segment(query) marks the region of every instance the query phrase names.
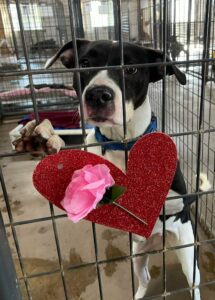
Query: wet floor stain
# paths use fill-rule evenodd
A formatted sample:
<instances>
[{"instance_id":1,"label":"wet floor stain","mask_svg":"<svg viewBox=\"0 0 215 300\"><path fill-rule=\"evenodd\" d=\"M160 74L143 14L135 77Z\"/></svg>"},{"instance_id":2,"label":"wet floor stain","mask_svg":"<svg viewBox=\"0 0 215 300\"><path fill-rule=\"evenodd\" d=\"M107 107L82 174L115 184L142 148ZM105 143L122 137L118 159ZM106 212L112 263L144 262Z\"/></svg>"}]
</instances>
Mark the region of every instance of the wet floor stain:
<instances>
[{"instance_id":1,"label":"wet floor stain","mask_svg":"<svg viewBox=\"0 0 215 300\"><path fill-rule=\"evenodd\" d=\"M92 266L84 267L83 267L73 270L66 272L66 279L69 292L71 296L71 299L77 300L81 299L81 295L85 292L88 286L94 283L97 279L97 273L95 265ZM92 289L92 293L93 291L93 287Z\"/></svg>"},{"instance_id":2,"label":"wet floor stain","mask_svg":"<svg viewBox=\"0 0 215 300\"><path fill-rule=\"evenodd\" d=\"M113 258L126 256L126 253L121 250L118 248L114 246L111 243L106 247L105 251L106 259L111 259ZM106 276L110 277L116 272L117 268L117 262L115 261L113 262L107 263L104 268L105 274Z\"/></svg>"},{"instance_id":3,"label":"wet floor stain","mask_svg":"<svg viewBox=\"0 0 215 300\"><path fill-rule=\"evenodd\" d=\"M40 273L46 271L53 271L60 267L57 261L54 261L37 258L24 258L22 259L24 268L27 274L30 275ZM16 261L16 264L19 268L19 264L18 260L14 260ZM21 275L20 273L19 275Z\"/></svg>"},{"instance_id":4,"label":"wet floor stain","mask_svg":"<svg viewBox=\"0 0 215 300\"><path fill-rule=\"evenodd\" d=\"M5 213L6 211L7 213L7 208L5 206L0 210Z\"/></svg>"},{"instance_id":5,"label":"wet floor stain","mask_svg":"<svg viewBox=\"0 0 215 300\"><path fill-rule=\"evenodd\" d=\"M16 208L21 205L21 202L19 201L14 201L13 203L13 200L11 196L9 194L8 197L8 201L10 204L11 209L12 211L15 207ZM0 208L3 213L6 213L7 211L7 209L5 205L5 199L3 194L1 194L0 197ZM1 206L2 204L2 208Z\"/></svg>"},{"instance_id":6,"label":"wet floor stain","mask_svg":"<svg viewBox=\"0 0 215 300\"><path fill-rule=\"evenodd\" d=\"M16 213L16 215L20 215L24 214L24 211L20 209L23 208L23 204L20 202L22 201L16 200L12 202L11 203L11 209L13 213Z\"/></svg>"},{"instance_id":7,"label":"wet floor stain","mask_svg":"<svg viewBox=\"0 0 215 300\"><path fill-rule=\"evenodd\" d=\"M150 274L152 279L156 279L160 276L161 272L161 267L159 266L152 265L150 269Z\"/></svg>"},{"instance_id":8,"label":"wet floor stain","mask_svg":"<svg viewBox=\"0 0 215 300\"><path fill-rule=\"evenodd\" d=\"M215 249L214 252L208 251L204 251L201 255L201 267L204 272L203 271L204 277L203 279L205 283L206 282L213 281L215 278ZM215 285L208 285L207 288L214 291L215 289Z\"/></svg>"},{"instance_id":9,"label":"wet floor stain","mask_svg":"<svg viewBox=\"0 0 215 300\"><path fill-rule=\"evenodd\" d=\"M47 232L48 230L48 228L42 226L42 227L39 228L38 233L43 234Z\"/></svg>"},{"instance_id":10,"label":"wet floor stain","mask_svg":"<svg viewBox=\"0 0 215 300\"><path fill-rule=\"evenodd\" d=\"M71 265L78 265L82 263L83 263L83 261L80 255L76 252L75 248L71 248L70 250L69 261Z\"/></svg>"},{"instance_id":11,"label":"wet floor stain","mask_svg":"<svg viewBox=\"0 0 215 300\"><path fill-rule=\"evenodd\" d=\"M109 262L111 263L107 263L104 268L105 275L108 277L112 277L112 276L116 271L117 267L117 263L115 262Z\"/></svg>"},{"instance_id":12,"label":"wet floor stain","mask_svg":"<svg viewBox=\"0 0 215 300\"><path fill-rule=\"evenodd\" d=\"M97 278L97 273L96 268L93 264L93 266L81 267L71 271L67 272L67 280L68 284L71 288L70 292L73 296L72 299L81 299L80 297L82 293L86 290L87 286L93 283L94 283ZM80 265L84 262L83 261L79 253L76 252L75 248L71 248L70 253L69 265ZM71 281L70 283L68 282Z\"/></svg>"},{"instance_id":13,"label":"wet floor stain","mask_svg":"<svg viewBox=\"0 0 215 300\"><path fill-rule=\"evenodd\" d=\"M115 231L108 229L106 230L104 230L102 234L102 238L108 241L112 241L120 236L122 236L126 234L126 233L121 232L119 231Z\"/></svg>"},{"instance_id":14,"label":"wet floor stain","mask_svg":"<svg viewBox=\"0 0 215 300\"><path fill-rule=\"evenodd\" d=\"M66 288L68 293L69 299L81 300L81 294L85 292L88 286L94 283L97 278L96 266L91 266L83 267L72 270L65 270L65 274ZM55 274L45 276L37 277L30 279L30 287L33 299L39 299L60 300L65 299L64 294L61 275L60 276L60 272ZM24 258L23 260L25 268L29 274L33 274L41 272L44 267L48 270L55 270L59 267L57 261L52 261L40 259L32 258ZM82 261L79 254L78 255L73 248L70 259L73 261L79 262ZM67 261L62 261L65 269L72 265ZM15 260L16 268L19 272L20 277L21 276L20 271L19 264L18 260ZM23 289L23 295L25 292ZM25 297L22 298L25 299Z\"/></svg>"},{"instance_id":15,"label":"wet floor stain","mask_svg":"<svg viewBox=\"0 0 215 300\"><path fill-rule=\"evenodd\" d=\"M205 256L203 267L205 270L205 271L210 273L214 275L215 277L215 255L214 255L215 253L209 252L210 251L205 251L203 254L204 258Z\"/></svg>"},{"instance_id":16,"label":"wet floor stain","mask_svg":"<svg viewBox=\"0 0 215 300\"><path fill-rule=\"evenodd\" d=\"M29 285L31 294L33 299L43 299L58 300L63 299L62 294L63 290L62 289L62 282L59 273L56 274L47 276L36 277L32 279L29 280ZM32 258L24 258L23 260L24 266L27 271L28 274L33 274L41 272L42 268L44 271L44 266L49 270L56 270L57 266L57 262L55 262L47 260ZM25 284L21 285L21 291L23 296L23 300L28 299L26 295L26 291L24 285ZM18 260L15 260L16 269L18 269L20 274L21 273Z\"/></svg>"},{"instance_id":17,"label":"wet floor stain","mask_svg":"<svg viewBox=\"0 0 215 300\"><path fill-rule=\"evenodd\" d=\"M11 204L15 207L19 207L21 205L21 201L17 200L16 200Z\"/></svg>"},{"instance_id":18,"label":"wet floor stain","mask_svg":"<svg viewBox=\"0 0 215 300\"><path fill-rule=\"evenodd\" d=\"M23 210L20 210L18 211L17 212L18 217L19 215L23 215L25 212Z\"/></svg>"}]
</instances>

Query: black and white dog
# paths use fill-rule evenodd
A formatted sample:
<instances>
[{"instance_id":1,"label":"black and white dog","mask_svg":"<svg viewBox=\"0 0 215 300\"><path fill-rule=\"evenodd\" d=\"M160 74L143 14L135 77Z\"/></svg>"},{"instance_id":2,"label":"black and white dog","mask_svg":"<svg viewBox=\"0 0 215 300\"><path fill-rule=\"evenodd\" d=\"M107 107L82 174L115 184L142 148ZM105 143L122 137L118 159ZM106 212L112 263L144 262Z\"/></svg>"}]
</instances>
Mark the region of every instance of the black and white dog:
<instances>
[{"instance_id":1,"label":"black and white dog","mask_svg":"<svg viewBox=\"0 0 215 300\"><path fill-rule=\"evenodd\" d=\"M122 140L124 136L123 125L122 85L121 70L110 70L80 72L80 76L82 92L82 99L85 121L96 126L87 136L87 143L90 144L103 140ZM154 66L152 67L137 68L131 67L125 68L125 97L127 137L131 139L139 137L146 133L153 131L153 120L151 108L147 94L149 83L158 81L164 77L163 66ZM190 205L195 199L179 197L178 199L166 201L166 234L167 241L172 246L190 244L194 242L194 236L190 216ZM141 299L145 295L150 278L148 267L148 252L153 250L162 248L163 220L162 211L154 227L151 237L147 241L144 237L134 236L133 249L134 253L142 252L146 254L137 259L134 259L134 271L138 279L139 286L134 299ZM99 67L120 65L120 48L118 42L104 41L95 41L77 40L77 47L80 67L84 68L89 67ZM141 47L130 43L124 43L124 63L128 65L161 62L164 60L163 54L159 51ZM200 274L197 262L194 267L194 249L192 245L176 251L184 273L187 279L189 286L192 287L193 281L193 266L196 270L195 284L197 287L200 282ZM98 146L94 147L89 147L87 150L99 155L102 155L123 170L125 170L125 155L122 147L117 147L113 144L107 148ZM63 65L68 68L73 68L75 65L75 59L73 46L73 42L69 42L62 47L55 55L48 60L45 66L47 68L51 67L57 59L60 59ZM168 196L179 196L187 193L185 183L180 168L179 164L170 190ZM186 77L175 65L168 65L166 68L166 75L175 75L178 81L182 84L186 84ZM207 179L202 177L201 189L207 189ZM195 290L195 300L200 300L200 293L198 287ZM77 89L77 79L74 74L74 88ZM168 56L165 60L169 61Z\"/></svg>"}]
</instances>

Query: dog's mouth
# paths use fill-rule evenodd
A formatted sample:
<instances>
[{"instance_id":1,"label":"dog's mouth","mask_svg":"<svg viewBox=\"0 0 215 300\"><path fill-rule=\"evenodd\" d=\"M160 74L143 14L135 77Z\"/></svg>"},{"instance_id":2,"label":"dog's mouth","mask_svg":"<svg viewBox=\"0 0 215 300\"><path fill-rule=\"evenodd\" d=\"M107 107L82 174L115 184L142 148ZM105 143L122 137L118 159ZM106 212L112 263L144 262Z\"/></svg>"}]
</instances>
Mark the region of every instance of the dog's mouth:
<instances>
[{"instance_id":1,"label":"dog's mouth","mask_svg":"<svg viewBox=\"0 0 215 300\"><path fill-rule=\"evenodd\" d=\"M111 109L100 109L96 108L86 107L85 114L85 118L86 122L91 123L94 125L97 124L101 125L102 124L112 124L114 123L113 116L113 110Z\"/></svg>"},{"instance_id":2,"label":"dog's mouth","mask_svg":"<svg viewBox=\"0 0 215 300\"><path fill-rule=\"evenodd\" d=\"M114 121L113 119L101 116L91 116L87 118L86 122L89 123L90 123L94 125L105 125L103 126L108 125L106 126L110 125L108 126L113 125L117 125Z\"/></svg>"},{"instance_id":3,"label":"dog's mouth","mask_svg":"<svg viewBox=\"0 0 215 300\"><path fill-rule=\"evenodd\" d=\"M108 119L104 117L98 116L92 116L94 117L90 117L90 121L91 120L95 122L104 122L108 121Z\"/></svg>"}]
</instances>

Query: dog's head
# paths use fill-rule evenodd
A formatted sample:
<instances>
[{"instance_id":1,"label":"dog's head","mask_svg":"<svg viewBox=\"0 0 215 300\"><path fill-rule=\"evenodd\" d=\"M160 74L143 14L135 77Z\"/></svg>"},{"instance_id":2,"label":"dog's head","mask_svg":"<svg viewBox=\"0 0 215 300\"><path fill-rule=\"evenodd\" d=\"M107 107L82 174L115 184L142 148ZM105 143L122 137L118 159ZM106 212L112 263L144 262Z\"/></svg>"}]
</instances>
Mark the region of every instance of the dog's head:
<instances>
[{"instance_id":1,"label":"dog's head","mask_svg":"<svg viewBox=\"0 0 215 300\"><path fill-rule=\"evenodd\" d=\"M99 126L123 125L122 100L122 75L121 70L110 70L105 70L80 72L81 86L85 120L89 123ZM161 64L157 66L140 68L132 67L124 70L125 78L125 94L126 122L132 119L135 110L143 103L146 97L149 83L158 81L164 77L164 68ZM121 65L120 56L120 48L119 43L110 41L98 41L76 40L77 46L79 64L81 68L92 67L100 67ZM141 47L137 45L129 43L123 43L124 65L129 65L161 62L165 59L161 51ZM59 58L64 66L68 68L75 68L75 56L73 46L73 41L66 44L52 57L47 62L45 67L48 68ZM186 76L174 65L168 65L166 68L166 75L175 75L178 81L182 84L186 84ZM77 77L75 74L74 79L74 88L77 89ZM167 56L166 61L171 61Z\"/></svg>"}]
</instances>

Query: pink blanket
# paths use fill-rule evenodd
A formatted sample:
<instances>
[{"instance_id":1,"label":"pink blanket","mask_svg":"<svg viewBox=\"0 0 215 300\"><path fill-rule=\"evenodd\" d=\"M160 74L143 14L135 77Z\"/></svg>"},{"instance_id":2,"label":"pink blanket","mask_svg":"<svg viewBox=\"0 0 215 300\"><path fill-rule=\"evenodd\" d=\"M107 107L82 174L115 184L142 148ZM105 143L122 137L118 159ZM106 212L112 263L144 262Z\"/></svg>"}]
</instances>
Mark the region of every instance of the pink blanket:
<instances>
[{"instance_id":1,"label":"pink blanket","mask_svg":"<svg viewBox=\"0 0 215 300\"><path fill-rule=\"evenodd\" d=\"M76 93L74 90L66 89L57 89L46 87L38 89L34 89L35 93L38 94L43 94L62 95L76 98ZM21 96L30 95L31 93L31 92L30 88L25 88L21 89L18 89L10 91L0 93L0 99L3 100L16 100L13 98Z\"/></svg>"}]
</instances>

